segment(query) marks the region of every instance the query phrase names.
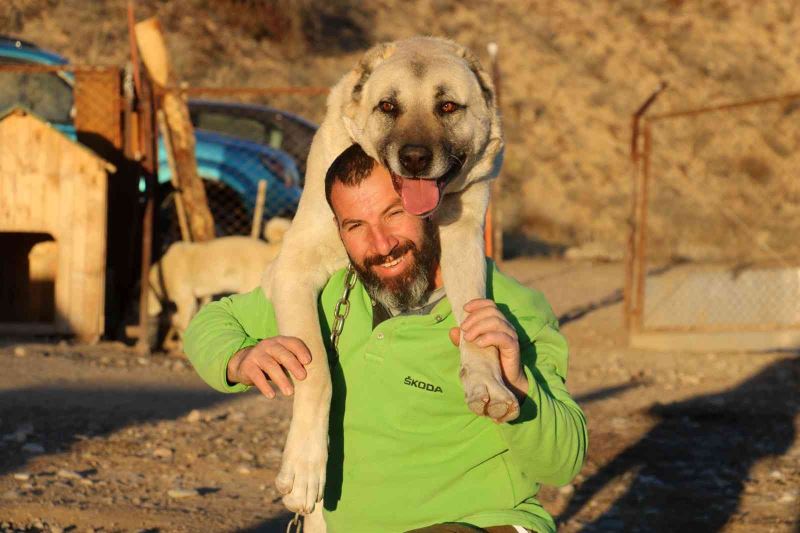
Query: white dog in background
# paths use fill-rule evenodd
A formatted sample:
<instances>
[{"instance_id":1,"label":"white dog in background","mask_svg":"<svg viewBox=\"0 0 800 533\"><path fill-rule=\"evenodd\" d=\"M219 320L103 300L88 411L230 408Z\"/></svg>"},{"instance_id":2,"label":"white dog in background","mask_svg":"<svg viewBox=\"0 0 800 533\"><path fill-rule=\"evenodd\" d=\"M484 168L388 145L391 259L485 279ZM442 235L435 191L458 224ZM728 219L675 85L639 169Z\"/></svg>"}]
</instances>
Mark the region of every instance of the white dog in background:
<instances>
[{"instance_id":1,"label":"white dog in background","mask_svg":"<svg viewBox=\"0 0 800 533\"><path fill-rule=\"evenodd\" d=\"M162 313L164 303L173 301L177 310L171 318L172 325L181 337L198 308L198 300L207 300L218 294L246 292L259 286L265 266L277 256L283 236L290 226L290 220L275 217L266 223L263 233L268 242L245 236L226 236L202 242L187 242L179 241L172 244L162 258L152 266L149 272L150 293L148 299L148 316L155 317Z\"/></svg>"},{"instance_id":2,"label":"white dog in background","mask_svg":"<svg viewBox=\"0 0 800 533\"><path fill-rule=\"evenodd\" d=\"M432 216L439 228L442 248L441 263L445 288L458 323L466 318L462 306L472 299L485 297L486 270L483 243L483 225L490 194L490 180L496 176L503 146L500 119L490 76L466 49L448 40L420 37L372 47L355 68L342 78L329 95L325 118L313 141L308 160L305 188L296 216L277 257L265 273L262 288L275 307L280 334L303 338L314 356L305 380L296 384L293 415L276 484L288 509L309 514L322 497L326 470L331 380L317 312L317 295L333 272L346 265L347 258L324 194L324 177L332 161L354 142L388 169L406 210L420 216ZM515 396L504 386L496 350L482 349L462 338L460 344L462 381L468 406L475 412L503 422L515 418L520 410Z\"/></svg>"}]
</instances>

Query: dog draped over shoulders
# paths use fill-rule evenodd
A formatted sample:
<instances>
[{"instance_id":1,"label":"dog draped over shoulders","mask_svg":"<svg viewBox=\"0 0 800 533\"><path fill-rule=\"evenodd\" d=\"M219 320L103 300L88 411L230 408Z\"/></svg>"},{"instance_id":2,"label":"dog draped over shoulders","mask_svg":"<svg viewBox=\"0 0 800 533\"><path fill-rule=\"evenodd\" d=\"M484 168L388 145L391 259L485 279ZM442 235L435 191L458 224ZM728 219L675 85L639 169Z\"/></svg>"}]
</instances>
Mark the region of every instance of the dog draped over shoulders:
<instances>
[{"instance_id":1,"label":"dog draped over shoulders","mask_svg":"<svg viewBox=\"0 0 800 533\"><path fill-rule=\"evenodd\" d=\"M327 438L331 383L317 312L317 295L332 273L346 265L347 258L324 193L324 177L332 161L354 142L388 170L405 209L414 215L432 217L440 232L442 276L458 324L465 320L464 304L473 299L485 297L486 267L483 243L483 222L490 195L490 180L497 175L503 144L500 120L491 78L469 51L452 41L429 37L417 37L378 45L367 51L359 63L334 86L328 98L325 118L312 143L308 161L305 187L294 222L285 236L280 253L264 274L262 287L275 308L279 333L304 339L313 356L305 381L297 383L291 423L276 484L288 509L309 514L323 495L327 454ZM515 418L520 410L515 396L505 387L495 348L482 349L461 338L461 376L467 404L474 412L503 422Z\"/></svg>"}]
</instances>

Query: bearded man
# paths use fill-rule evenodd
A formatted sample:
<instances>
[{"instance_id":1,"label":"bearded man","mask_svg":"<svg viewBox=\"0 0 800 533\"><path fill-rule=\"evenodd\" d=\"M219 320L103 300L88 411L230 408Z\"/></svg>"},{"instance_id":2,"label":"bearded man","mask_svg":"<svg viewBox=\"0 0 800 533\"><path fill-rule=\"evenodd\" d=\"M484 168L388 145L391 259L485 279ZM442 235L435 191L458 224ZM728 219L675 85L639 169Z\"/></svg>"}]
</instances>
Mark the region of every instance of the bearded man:
<instances>
[{"instance_id":1,"label":"bearded man","mask_svg":"<svg viewBox=\"0 0 800 533\"><path fill-rule=\"evenodd\" d=\"M487 270L487 299L470 301L464 309L470 314L461 327L468 340L498 349L504 382L520 401L520 417L501 425L469 411L459 379L459 335L440 276L438 227L431 221L405 212L388 171L354 144L336 159L326 174L326 193L342 241L357 276L349 294L349 310L336 347L328 345L333 387L324 514L328 532L547 532L556 531L553 519L535 498L541 483L564 486L579 472L586 456L587 436L585 417L566 389L567 347L551 308L541 294L500 273L490 261ZM255 385L268 399L276 397L275 386L285 395L293 394L292 379L304 380L311 354L301 339L278 335L273 308L259 287L250 292L206 305L186 330L184 348L198 373L209 385L223 392L241 392ZM332 275L319 298L320 322L327 340L334 322L336 306L349 279L344 268Z\"/></svg>"}]
</instances>

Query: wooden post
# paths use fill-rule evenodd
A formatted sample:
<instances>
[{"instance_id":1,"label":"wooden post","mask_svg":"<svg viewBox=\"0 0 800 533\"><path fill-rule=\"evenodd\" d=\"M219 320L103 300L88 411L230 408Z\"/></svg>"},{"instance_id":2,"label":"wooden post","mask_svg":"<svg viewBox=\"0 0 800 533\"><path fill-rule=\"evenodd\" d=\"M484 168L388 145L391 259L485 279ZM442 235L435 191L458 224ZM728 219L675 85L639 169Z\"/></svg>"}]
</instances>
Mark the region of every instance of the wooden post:
<instances>
[{"instance_id":1,"label":"wooden post","mask_svg":"<svg viewBox=\"0 0 800 533\"><path fill-rule=\"evenodd\" d=\"M177 177L177 171L173 155L172 144L169 130L167 126L163 111L159 110L157 113L157 120L160 134L164 140L167 154L167 159L171 174L171 182L175 190L174 199L177 217L179 225L182 241L191 242L192 238L188 223L184 206L182 192Z\"/></svg>"},{"instance_id":2,"label":"wooden post","mask_svg":"<svg viewBox=\"0 0 800 533\"><path fill-rule=\"evenodd\" d=\"M258 184L257 194L251 231L251 238L259 238L263 226L262 221L267 189L267 181L262 179Z\"/></svg>"},{"instance_id":3,"label":"wooden post","mask_svg":"<svg viewBox=\"0 0 800 533\"><path fill-rule=\"evenodd\" d=\"M202 180L197 173L197 165L195 157L195 139L187 104L178 92L167 90L163 95L161 103L170 137L174 164L192 238L196 241L202 241L214 238L214 226L212 214L209 208ZM167 52L163 33L157 19L150 18L136 24L136 40L143 61L154 81L162 91L169 83L171 77Z\"/></svg>"}]
</instances>

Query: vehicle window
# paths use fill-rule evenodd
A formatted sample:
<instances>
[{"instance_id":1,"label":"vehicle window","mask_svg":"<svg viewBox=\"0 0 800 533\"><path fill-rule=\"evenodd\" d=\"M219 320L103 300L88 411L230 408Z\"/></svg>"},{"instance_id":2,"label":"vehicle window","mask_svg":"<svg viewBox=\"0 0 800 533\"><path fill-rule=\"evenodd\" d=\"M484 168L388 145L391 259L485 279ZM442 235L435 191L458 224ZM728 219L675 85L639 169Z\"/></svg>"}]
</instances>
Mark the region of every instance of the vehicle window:
<instances>
[{"instance_id":1,"label":"vehicle window","mask_svg":"<svg viewBox=\"0 0 800 533\"><path fill-rule=\"evenodd\" d=\"M257 121L246 117L238 116L233 116L229 114L202 111L197 114L195 127L199 129L207 130L236 137L254 142L263 144L269 142L269 138L264 125Z\"/></svg>"},{"instance_id":2,"label":"vehicle window","mask_svg":"<svg viewBox=\"0 0 800 533\"><path fill-rule=\"evenodd\" d=\"M72 88L55 73L30 73L0 72L0 112L15 106L23 106L47 121L60 124L72 123L70 114L73 104Z\"/></svg>"}]
</instances>

